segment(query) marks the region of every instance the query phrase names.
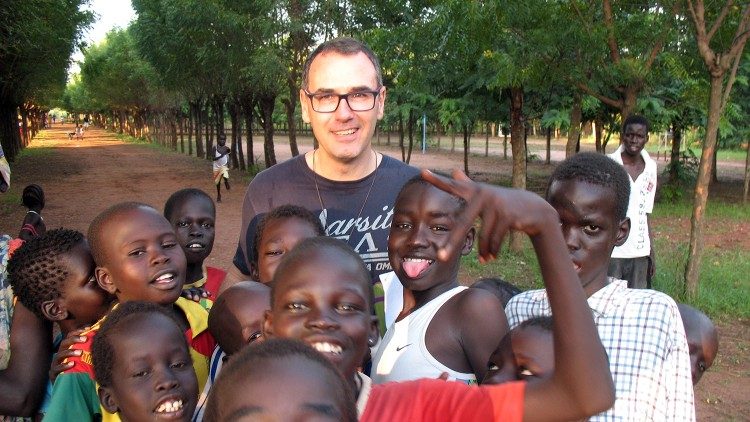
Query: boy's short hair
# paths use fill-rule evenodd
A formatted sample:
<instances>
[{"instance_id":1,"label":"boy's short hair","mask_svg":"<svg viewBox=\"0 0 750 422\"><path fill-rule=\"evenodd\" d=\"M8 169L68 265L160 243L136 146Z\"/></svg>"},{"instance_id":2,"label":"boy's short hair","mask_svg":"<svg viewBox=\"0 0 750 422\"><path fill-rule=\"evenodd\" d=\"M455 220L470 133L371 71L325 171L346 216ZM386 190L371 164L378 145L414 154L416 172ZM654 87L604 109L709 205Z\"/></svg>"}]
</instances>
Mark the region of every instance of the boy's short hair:
<instances>
[{"instance_id":1,"label":"boy's short hair","mask_svg":"<svg viewBox=\"0 0 750 422\"><path fill-rule=\"evenodd\" d=\"M550 332L551 334L553 331L553 320L552 316L537 316L524 321L514 328L519 330L531 327L537 327Z\"/></svg>"},{"instance_id":2,"label":"boy's short hair","mask_svg":"<svg viewBox=\"0 0 750 422\"><path fill-rule=\"evenodd\" d=\"M87 236L93 257L97 266L102 266L106 264L108 258L106 255L105 240L107 237L104 229L111 219L125 212L140 209L149 209L159 214L157 210L147 204L139 202L122 202L108 208L96 216L89 227Z\"/></svg>"},{"instance_id":3,"label":"boy's short hair","mask_svg":"<svg viewBox=\"0 0 750 422\"><path fill-rule=\"evenodd\" d=\"M488 277L484 278L480 278L473 283L471 287L484 289L489 291L496 295L503 305L504 308L511 298L522 292L521 289L511 283L496 277Z\"/></svg>"},{"instance_id":4,"label":"boy's short hair","mask_svg":"<svg viewBox=\"0 0 750 422\"><path fill-rule=\"evenodd\" d=\"M302 88L306 90L309 88L309 73L311 65L316 57L325 53L332 52L347 56L354 55L361 52L365 54L371 62L375 68L378 87L383 85L381 66L377 57L373 51L368 46L362 42L353 38L347 37L341 37L326 41L317 46L308 56L304 64L302 78Z\"/></svg>"},{"instance_id":5,"label":"boy's short hair","mask_svg":"<svg viewBox=\"0 0 750 422\"><path fill-rule=\"evenodd\" d=\"M101 325L92 342L91 353L95 378L99 386L108 387L112 385L112 371L114 363L116 347L112 343L112 336L120 334L129 335L128 333L121 333L118 329L119 325L137 318L148 318L150 314L160 314L174 322L176 328L180 330L178 321L161 306L153 303L138 301L128 301L120 304L110 312ZM181 336L185 349L190 350L185 337Z\"/></svg>"},{"instance_id":6,"label":"boy's short hair","mask_svg":"<svg viewBox=\"0 0 750 422\"><path fill-rule=\"evenodd\" d=\"M421 175L416 175L408 180L402 187L398 194L394 203L398 203L401 196L407 189L414 185L421 185L431 187L440 190L440 189L436 187L424 179L423 179ZM454 195L445 192L453 198L454 198L458 205L458 210L459 212L464 209L466 205L466 201L464 198Z\"/></svg>"},{"instance_id":7,"label":"boy's short hair","mask_svg":"<svg viewBox=\"0 0 750 422\"><path fill-rule=\"evenodd\" d=\"M615 196L615 216L618 222L626 219L630 193L630 184L628 175L622 166L610 158L602 154L591 152L581 152L561 162L551 175L548 183L545 196L549 197L550 186L557 181L575 180L594 184L611 190Z\"/></svg>"},{"instance_id":8,"label":"boy's short hair","mask_svg":"<svg viewBox=\"0 0 750 422\"><path fill-rule=\"evenodd\" d=\"M622 132L624 133L627 127L632 124L637 124L645 126L647 133L650 129L650 125L648 120L644 116L635 114L632 114L626 118L622 125Z\"/></svg>"},{"instance_id":9,"label":"boy's short hair","mask_svg":"<svg viewBox=\"0 0 750 422\"><path fill-rule=\"evenodd\" d=\"M43 189L39 185L35 184L31 184L26 186L23 190L22 195L22 205L28 208L44 207L45 203L45 197Z\"/></svg>"},{"instance_id":10,"label":"boy's short hair","mask_svg":"<svg viewBox=\"0 0 750 422\"><path fill-rule=\"evenodd\" d=\"M311 347L297 340L278 338L272 338L262 343L244 348L230 359L222 369L215 383L211 388L204 420L205 422L221 421L220 405L219 401L223 391L231 387L239 379L252 376L252 371L265 368L264 363L270 360L280 360L298 357L318 364L330 373L337 381L338 391L330 391L331 396L341 400L344 412L341 416L343 421L357 421L357 413L354 396L348 384L341 374L328 359Z\"/></svg>"},{"instance_id":11,"label":"boy's short hair","mask_svg":"<svg viewBox=\"0 0 750 422\"><path fill-rule=\"evenodd\" d=\"M166 219L170 221L176 207L181 204L186 200L192 198L205 198L211 205L212 211L215 215L215 206L213 200L208 194L201 190L196 188L186 188L174 192L168 199L165 204L163 214Z\"/></svg>"},{"instance_id":12,"label":"boy's short hair","mask_svg":"<svg viewBox=\"0 0 750 422\"><path fill-rule=\"evenodd\" d=\"M41 305L45 302L59 298L64 287L62 283L69 273L67 267L61 264L61 255L67 253L75 247L85 242L84 235L78 231L60 228L51 230L42 235L26 241L12 256L8 262L7 270L9 275L9 280L14 293L25 307L41 318L46 319L41 310Z\"/></svg>"},{"instance_id":13,"label":"boy's short hair","mask_svg":"<svg viewBox=\"0 0 750 422\"><path fill-rule=\"evenodd\" d=\"M326 249L332 249L345 255L357 263L359 274L367 288L370 312L374 314L374 295L371 283L371 278L363 260L345 241L339 239L323 236L304 239L301 241L290 251L285 254L275 272L272 282L270 284L271 288L270 301L272 307L273 305L278 284L277 280L281 279L289 269L299 261L307 261L309 253L314 253Z\"/></svg>"},{"instance_id":14,"label":"boy's short hair","mask_svg":"<svg viewBox=\"0 0 750 422\"><path fill-rule=\"evenodd\" d=\"M276 207L264 215L259 221L254 234L251 262L257 264L259 256L259 246L263 232L268 224L273 221L278 220L292 218L297 218L309 223L314 229L318 236L325 236L325 231L320 221L312 212L305 208L294 205L287 204Z\"/></svg>"}]
</instances>

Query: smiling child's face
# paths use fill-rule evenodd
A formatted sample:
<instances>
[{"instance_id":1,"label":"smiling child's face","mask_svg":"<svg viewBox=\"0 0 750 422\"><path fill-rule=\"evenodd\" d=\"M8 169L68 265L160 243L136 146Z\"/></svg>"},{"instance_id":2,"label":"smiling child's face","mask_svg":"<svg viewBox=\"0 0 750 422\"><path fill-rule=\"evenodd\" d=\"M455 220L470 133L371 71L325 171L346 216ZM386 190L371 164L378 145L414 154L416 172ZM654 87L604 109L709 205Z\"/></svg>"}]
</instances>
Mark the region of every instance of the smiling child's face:
<instances>
[{"instance_id":1,"label":"smiling child's face","mask_svg":"<svg viewBox=\"0 0 750 422\"><path fill-rule=\"evenodd\" d=\"M269 221L266 225L260 237L258 246L257 281L266 284L270 283L276 270L284 255L303 239L318 236L316 229L308 222L302 219L294 217L280 218Z\"/></svg>"},{"instance_id":2,"label":"smiling child's face","mask_svg":"<svg viewBox=\"0 0 750 422\"><path fill-rule=\"evenodd\" d=\"M178 241L184 252L188 264L201 264L212 251L215 237L215 209L210 199L202 196L189 196L180 203L176 205L170 217L170 221Z\"/></svg>"},{"instance_id":3,"label":"smiling child's face","mask_svg":"<svg viewBox=\"0 0 750 422\"><path fill-rule=\"evenodd\" d=\"M613 247L622 244L626 240L629 229L628 219L618 223L616 217L616 198L613 190L600 185L578 180L556 180L549 187L547 200L557 212L559 216L562 232L569 250L571 260L587 296L590 296L607 284L607 273Z\"/></svg>"},{"instance_id":4,"label":"smiling child's face","mask_svg":"<svg viewBox=\"0 0 750 422\"><path fill-rule=\"evenodd\" d=\"M318 363L305 359L284 358L276 360L267 360L261 369L256 369L250 376L239 378L233 388L223 390L226 394L221 398L223 419L235 421L341 421L345 412L342 409L341 398L337 398L337 381L332 372L326 369Z\"/></svg>"},{"instance_id":5,"label":"smiling child's face","mask_svg":"<svg viewBox=\"0 0 750 422\"><path fill-rule=\"evenodd\" d=\"M388 249L389 259L393 269L405 288L415 291L423 291L447 282L450 283L456 280L461 255L469 252L473 243L474 231L467 232L462 249L458 249L445 261L437 259L437 251L445 246L456 223L455 218L460 209L460 204L456 198L426 183L414 183L401 192L394 207L394 213L388 241Z\"/></svg>"},{"instance_id":6,"label":"smiling child's face","mask_svg":"<svg viewBox=\"0 0 750 422\"><path fill-rule=\"evenodd\" d=\"M358 262L348 255L331 247L324 247L307 253L287 269L281 277L276 276L271 310L266 313L264 328L265 337L289 338L301 340L320 352L338 368L346 379L351 379L361 364L368 349L368 338L377 339L376 317L370 314L371 302L370 283Z\"/></svg>"},{"instance_id":7,"label":"smiling child's face","mask_svg":"<svg viewBox=\"0 0 750 422\"><path fill-rule=\"evenodd\" d=\"M113 404L123 421L187 421L191 419L198 397L198 384L184 337L176 323L164 315L151 314L146 317L135 318L125 324L109 340L116 345L111 377L112 385L107 388L110 393Z\"/></svg>"},{"instance_id":8,"label":"smiling child's face","mask_svg":"<svg viewBox=\"0 0 750 422\"><path fill-rule=\"evenodd\" d=\"M97 268L97 276L100 286L111 293L115 294L120 302L138 300L164 305L174 303L180 296L184 282L186 267L186 259L169 222L154 209L145 206L121 212L113 216L106 226L107 235L104 239L107 263Z\"/></svg>"},{"instance_id":9,"label":"smiling child's face","mask_svg":"<svg viewBox=\"0 0 750 422\"><path fill-rule=\"evenodd\" d=\"M517 380L543 379L552 375L554 371L554 346L552 332L536 326L528 326L523 328L516 328L512 330L495 353L490 358L490 369L481 384L497 384Z\"/></svg>"},{"instance_id":10,"label":"smiling child's face","mask_svg":"<svg viewBox=\"0 0 750 422\"><path fill-rule=\"evenodd\" d=\"M75 319L76 326L83 327L94 323L106 314L113 297L98 285L94 276L95 264L87 242L83 241L60 258L64 260L62 266L66 268L67 274L62 283L63 288L61 296L68 314L68 318Z\"/></svg>"}]
</instances>

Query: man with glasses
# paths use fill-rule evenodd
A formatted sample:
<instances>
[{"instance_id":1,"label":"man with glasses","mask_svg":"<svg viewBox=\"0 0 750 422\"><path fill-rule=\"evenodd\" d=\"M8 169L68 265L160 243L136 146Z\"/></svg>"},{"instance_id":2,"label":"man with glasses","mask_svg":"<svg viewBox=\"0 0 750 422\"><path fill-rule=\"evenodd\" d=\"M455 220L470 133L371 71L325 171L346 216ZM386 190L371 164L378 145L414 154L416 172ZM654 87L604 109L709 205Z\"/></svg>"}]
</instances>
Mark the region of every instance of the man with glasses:
<instances>
[{"instance_id":1,"label":"man with glasses","mask_svg":"<svg viewBox=\"0 0 750 422\"><path fill-rule=\"evenodd\" d=\"M262 171L251 182L244 197L242 222L237 251L227 277L227 286L238 280L258 277L255 263L259 254L283 254L294 245L284 236L279 236L272 250L254 250L254 237L259 217L278 206L288 204L303 206L320 218L327 235L345 240L365 261L374 280L381 274L391 271L387 253L387 241L396 195L407 180L418 174L418 169L375 151L371 143L377 121L383 117L386 94L378 59L365 44L350 38L338 38L319 45L309 56L303 70L303 82L300 99L303 120L311 125L319 148Z\"/></svg>"}]
</instances>

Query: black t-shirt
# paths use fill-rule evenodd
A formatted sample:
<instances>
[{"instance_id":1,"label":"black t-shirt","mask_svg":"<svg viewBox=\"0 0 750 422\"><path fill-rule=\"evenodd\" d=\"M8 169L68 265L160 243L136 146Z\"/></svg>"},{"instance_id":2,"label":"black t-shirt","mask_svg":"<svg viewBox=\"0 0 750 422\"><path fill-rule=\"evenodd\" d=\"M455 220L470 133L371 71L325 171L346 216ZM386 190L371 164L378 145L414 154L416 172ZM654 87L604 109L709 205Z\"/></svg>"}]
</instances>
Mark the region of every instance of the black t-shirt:
<instances>
[{"instance_id":1,"label":"black t-shirt","mask_svg":"<svg viewBox=\"0 0 750 422\"><path fill-rule=\"evenodd\" d=\"M300 206L308 209L321 219L327 235L343 239L362 257L374 279L381 274L392 270L387 253L387 240L392 220L394 202L404 183L419 173L417 169L384 154L377 171L358 181L333 181L317 175L317 181L324 208L322 211L315 185L315 174L307 165L303 154L271 167L258 174L248 186L243 203L242 225L234 263L242 272L249 275L255 229L260 218L275 207L288 204ZM366 202L359 218L357 216L367 196ZM371 184L372 189L367 197Z\"/></svg>"}]
</instances>

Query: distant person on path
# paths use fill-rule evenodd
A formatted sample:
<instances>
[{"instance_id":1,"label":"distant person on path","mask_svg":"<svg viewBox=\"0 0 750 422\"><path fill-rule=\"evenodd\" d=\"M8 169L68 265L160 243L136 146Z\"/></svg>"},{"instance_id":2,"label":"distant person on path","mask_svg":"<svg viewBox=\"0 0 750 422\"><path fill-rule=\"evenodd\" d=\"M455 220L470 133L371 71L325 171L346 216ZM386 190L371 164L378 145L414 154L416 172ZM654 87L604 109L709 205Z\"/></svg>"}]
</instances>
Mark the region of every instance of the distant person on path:
<instances>
[{"instance_id":1,"label":"distant person on path","mask_svg":"<svg viewBox=\"0 0 750 422\"><path fill-rule=\"evenodd\" d=\"M228 155L230 151L226 144L226 137L223 133L218 135L218 145L212 147L213 163L213 176L217 191L217 198L216 202L221 202L221 195L220 191L222 179L227 191L230 190L228 164Z\"/></svg>"},{"instance_id":2,"label":"distant person on path","mask_svg":"<svg viewBox=\"0 0 750 422\"><path fill-rule=\"evenodd\" d=\"M25 241L38 236L43 235L46 231L46 226L41 213L45 205L45 197L43 189L39 185L31 184L24 188L22 195L22 205L28 209L22 224L19 234L19 238Z\"/></svg>"},{"instance_id":3,"label":"distant person on path","mask_svg":"<svg viewBox=\"0 0 750 422\"><path fill-rule=\"evenodd\" d=\"M627 215L631 223L630 233L624 245L615 247L612 253L608 275L619 279L628 280L628 288L651 288L651 280L656 270L653 237L649 216L653 209L657 183L657 165L644 148L648 141L649 123L642 115L631 115L624 121L620 146L610 157L624 167L629 176L630 186L630 194Z\"/></svg>"},{"instance_id":4,"label":"distant person on path","mask_svg":"<svg viewBox=\"0 0 750 422\"><path fill-rule=\"evenodd\" d=\"M88 128L90 123L89 121L89 117L87 116L85 116L83 122L83 131L85 132Z\"/></svg>"},{"instance_id":5,"label":"distant person on path","mask_svg":"<svg viewBox=\"0 0 750 422\"><path fill-rule=\"evenodd\" d=\"M76 139L80 141L82 141L84 136L84 130L82 125L76 125L75 134Z\"/></svg>"},{"instance_id":6,"label":"distant person on path","mask_svg":"<svg viewBox=\"0 0 750 422\"><path fill-rule=\"evenodd\" d=\"M387 240L396 196L405 182L418 173L417 169L375 151L371 144L377 121L383 118L386 92L378 59L366 45L352 38L339 38L322 43L309 56L304 66L302 86L299 93L303 120L311 125L319 148L264 170L253 179L245 193L238 247L226 280L235 282L250 277L254 234L259 219L270 210L278 206L288 204L301 206L310 210L321 220L327 235L345 240L364 260L373 279L391 269L387 253Z\"/></svg>"}]
</instances>

